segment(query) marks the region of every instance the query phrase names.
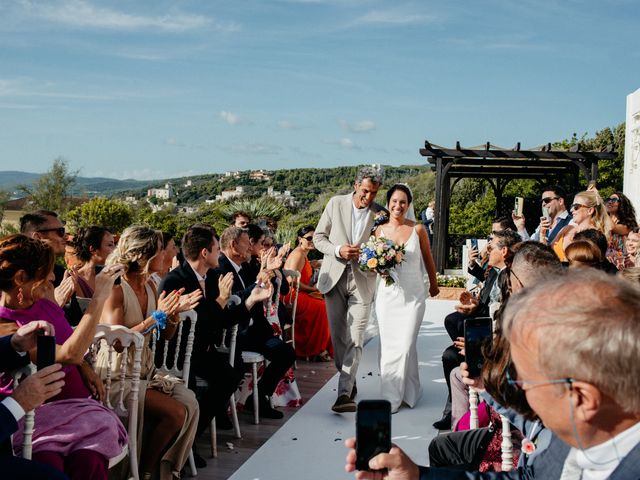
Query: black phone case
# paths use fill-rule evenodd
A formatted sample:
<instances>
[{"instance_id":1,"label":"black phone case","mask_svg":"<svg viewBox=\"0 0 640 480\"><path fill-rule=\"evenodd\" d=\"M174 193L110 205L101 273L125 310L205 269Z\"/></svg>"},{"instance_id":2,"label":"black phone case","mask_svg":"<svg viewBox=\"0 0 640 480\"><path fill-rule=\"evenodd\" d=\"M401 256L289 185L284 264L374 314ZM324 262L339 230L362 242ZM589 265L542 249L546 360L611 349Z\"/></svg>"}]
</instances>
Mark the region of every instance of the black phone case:
<instances>
[{"instance_id":1,"label":"black phone case","mask_svg":"<svg viewBox=\"0 0 640 480\"><path fill-rule=\"evenodd\" d=\"M54 336L48 336L42 335L37 337L37 370L40 370L55 363L56 345Z\"/></svg>"},{"instance_id":2,"label":"black phone case","mask_svg":"<svg viewBox=\"0 0 640 480\"><path fill-rule=\"evenodd\" d=\"M358 407L356 415L356 469L362 471L367 471L371 470L368 465L369 460L380 453L388 452L391 448L391 406L389 402L385 400L363 400L358 403ZM376 437L377 436L367 430L371 430L371 422L377 420L384 433L382 436L387 440L382 444L378 444Z\"/></svg>"}]
</instances>

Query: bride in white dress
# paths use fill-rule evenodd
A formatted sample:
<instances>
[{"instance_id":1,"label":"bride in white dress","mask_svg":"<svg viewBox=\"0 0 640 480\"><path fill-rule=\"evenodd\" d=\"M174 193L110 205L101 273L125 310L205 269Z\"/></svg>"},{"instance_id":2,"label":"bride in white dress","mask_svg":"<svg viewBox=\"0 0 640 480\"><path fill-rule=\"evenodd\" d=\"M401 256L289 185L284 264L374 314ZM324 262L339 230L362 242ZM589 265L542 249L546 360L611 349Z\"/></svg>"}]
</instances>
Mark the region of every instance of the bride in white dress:
<instances>
[{"instance_id":1,"label":"bride in white dress","mask_svg":"<svg viewBox=\"0 0 640 480\"><path fill-rule=\"evenodd\" d=\"M397 281L388 287L384 281L378 281L375 303L375 310L379 327L380 341L381 396L390 402L394 414L403 402L413 409L421 395L416 345L417 335L424 316L428 291L432 297L438 294L435 265L432 256L427 231L423 224L407 219L407 214L412 202L412 194L407 185L396 184L387 191L387 207L389 211L389 221L376 229L375 233L376 237L384 237L399 245L405 244L404 261L396 267Z\"/></svg>"}]
</instances>

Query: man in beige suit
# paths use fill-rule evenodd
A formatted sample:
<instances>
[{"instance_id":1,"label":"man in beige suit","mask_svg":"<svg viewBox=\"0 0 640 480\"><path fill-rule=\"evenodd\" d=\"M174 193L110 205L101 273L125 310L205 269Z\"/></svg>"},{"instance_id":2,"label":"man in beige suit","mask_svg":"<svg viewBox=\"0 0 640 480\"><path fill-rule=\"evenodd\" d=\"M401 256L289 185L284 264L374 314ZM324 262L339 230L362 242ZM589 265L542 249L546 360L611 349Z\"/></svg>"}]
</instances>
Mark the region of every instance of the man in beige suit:
<instances>
[{"instance_id":1,"label":"man in beige suit","mask_svg":"<svg viewBox=\"0 0 640 480\"><path fill-rule=\"evenodd\" d=\"M359 245L368 240L374 221L375 214L384 209L374 201L382 180L381 171L371 167L364 167L357 173L353 193L332 197L327 204L315 231L313 239L315 247L325 255L318 279L317 288L324 294L333 346L335 363L339 373L338 398L331 409L337 413L356 411L355 397L356 393L355 379L362 352L364 333L370 314L370 309L374 294L376 274L369 272L361 272L358 267Z\"/></svg>"}]
</instances>

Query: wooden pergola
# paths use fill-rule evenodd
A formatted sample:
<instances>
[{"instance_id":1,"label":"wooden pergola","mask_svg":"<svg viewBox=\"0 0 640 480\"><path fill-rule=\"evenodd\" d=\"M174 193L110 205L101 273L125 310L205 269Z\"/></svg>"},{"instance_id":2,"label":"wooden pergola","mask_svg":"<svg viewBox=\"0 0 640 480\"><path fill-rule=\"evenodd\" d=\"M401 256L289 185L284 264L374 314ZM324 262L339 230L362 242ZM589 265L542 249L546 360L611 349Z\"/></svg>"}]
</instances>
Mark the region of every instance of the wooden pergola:
<instances>
[{"instance_id":1,"label":"wooden pergola","mask_svg":"<svg viewBox=\"0 0 640 480\"><path fill-rule=\"evenodd\" d=\"M602 159L615 159L617 155L610 145L604 152L593 152L581 151L579 144L568 151L560 150L552 150L551 144L529 150L521 150L519 142L512 150L492 146L488 141L483 147L462 148L458 141L455 148L444 148L425 141L425 146L420 151L420 155L425 156L436 174L436 212L433 249L436 265L439 272L444 271L448 241L449 212L452 189L461 178L481 178L486 180L493 188L496 199L496 211L501 212L503 205L503 195L505 187L512 179L532 179L540 181L547 181L551 178L567 174L574 176L577 187L581 175L588 181L597 180L598 170L598 161Z\"/></svg>"}]
</instances>

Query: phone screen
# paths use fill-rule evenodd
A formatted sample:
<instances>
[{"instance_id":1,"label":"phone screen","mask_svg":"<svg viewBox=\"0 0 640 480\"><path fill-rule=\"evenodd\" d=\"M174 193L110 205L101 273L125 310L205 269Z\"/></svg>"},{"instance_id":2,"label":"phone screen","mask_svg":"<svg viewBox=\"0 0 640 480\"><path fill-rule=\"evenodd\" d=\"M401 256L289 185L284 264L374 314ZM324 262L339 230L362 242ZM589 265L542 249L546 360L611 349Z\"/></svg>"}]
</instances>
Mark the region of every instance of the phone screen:
<instances>
[{"instance_id":1,"label":"phone screen","mask_svg":"<svg viewBox=\"0 0 640 480\"><path fill-rule=\"evenodd\" d=\"M490 317L481 317L477 318L470 318L465 321L464 333L465 343L465 360L468 366L469 373L471 377L475 377L479 376L484 362L484 356L482 352L483 346L492 338L492 321Z\"/></svg>"},{"instance_id":2,"label":"phone screen","mask_svg":"<svg viewBox=\"0 0 640 480\"><path fill-rule=\"evenodd\" d=\"M37 370L40 370L55 363L56 347L55 336L39 335L37 338Z\"/></svg>"},{"instance_id":3,"label":"phone screen","mask_svg":"<svg viewBox=\"0 0 640 480\"><path fill-rule=\"evenodd\" d=\"M478 249L478 240L477 238L473 238L470 240L471 248L472 249Z\"/></svg>"},{"instance_id":4,"label":"phone screen","mask_svg":"<svg viewBox=\"0 0 640 480\"><path fill-rule=\"evenodd\" d=\"M389 452L391 448L391 407L389 402L385 400L363 400L358 403L356 418L356 470L365 471L371 470L368 465L370 459L381 453Z\"/></svg>"}]
</instances>

